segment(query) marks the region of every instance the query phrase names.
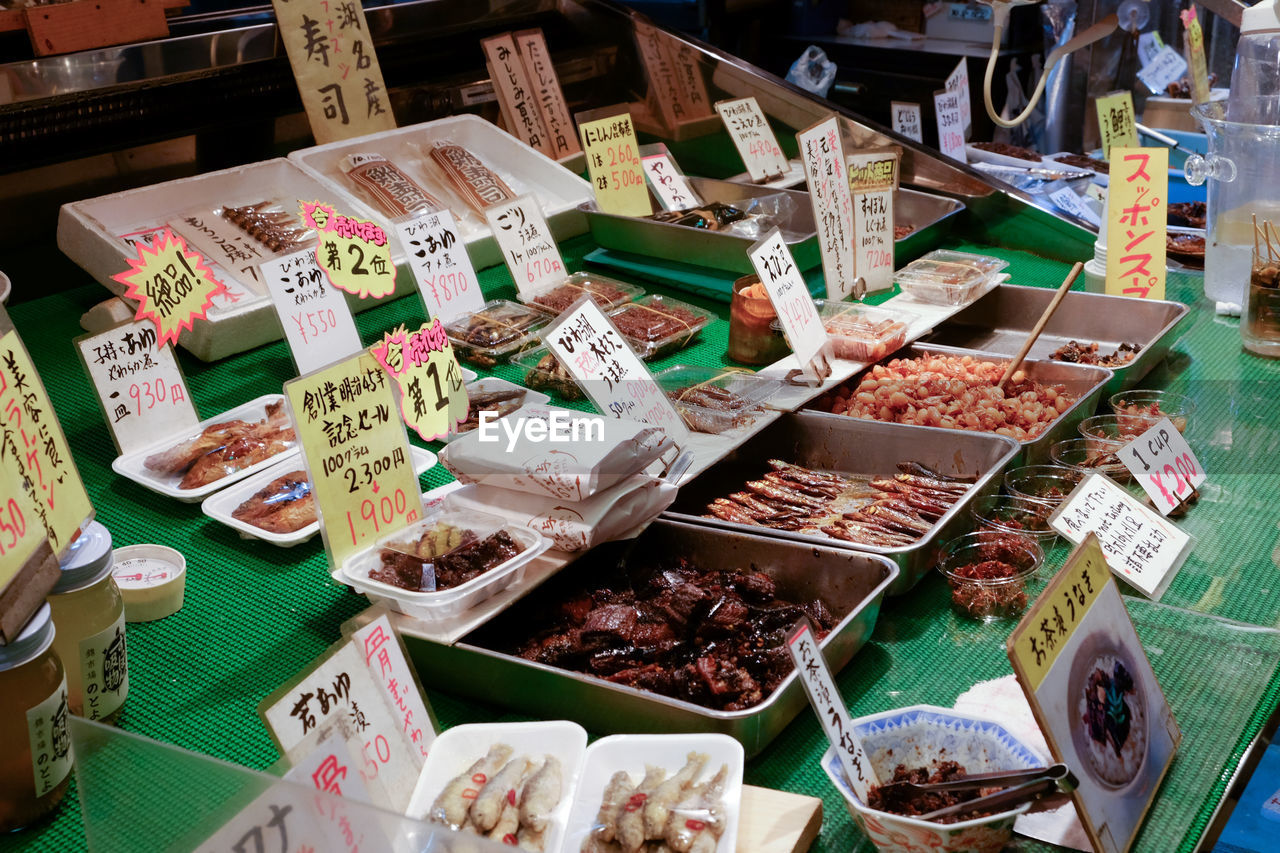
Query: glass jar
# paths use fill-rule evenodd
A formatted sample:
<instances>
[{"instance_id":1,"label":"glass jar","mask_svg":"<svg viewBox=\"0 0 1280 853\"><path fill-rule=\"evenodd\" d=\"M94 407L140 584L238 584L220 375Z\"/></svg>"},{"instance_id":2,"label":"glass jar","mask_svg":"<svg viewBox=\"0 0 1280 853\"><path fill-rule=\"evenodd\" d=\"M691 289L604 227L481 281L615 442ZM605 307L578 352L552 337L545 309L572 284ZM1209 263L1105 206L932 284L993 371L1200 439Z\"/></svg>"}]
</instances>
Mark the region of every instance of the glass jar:
<instances>
[{"instance_id":1,"label":"glass jar","mask_svg":"<svg viewBox=\"0 0 1280 853\"><path fill-rule=\"evenodd\" d=\"M1280 262L1269 257L1263 259L1259 252L1255 254L1240 326L1243 345L1249 352L1270 357L1280 357Z\"/></svg>"},{"instance_id":2,"label":"glass jar","mask_svg":"<svg viewBox=\"0 0 1280 853\"><path fill-rule=\"evenodd\" d=\"M0 736L5 746L0 752L0 833L27 826L54 810L60 802L69 783L72 761L68 728L67 686L63 667L52 645L56 633L48 604L41 607L14 641L0 647Z\"/></svg>"},{"instance_id":3,"label":"glass jar","mask_svg":"<svg viewBox=\"0 0 1280 853\"><path fill-rule=\"evenodd\" d=\"M790 351L782 332L773 329L772 325L777 316L770 299L757 275L752 274L737 279L732 286L729 337L727 355L730 360L746 364L759 365L771 364L788 355Z\"/></svg>"},{"instance_id":4,"label":"glass jar","mask_svg":"<svg viewBox=\"0 0 1280 853\"><path fill-rule=\"evenodd\" d=\"M76 715L104 722L112 722L123 707L129 688L124 602L112 574L113 558L110 532L98 522L91 522L74 542L62 565L61 578L48 598L58 630L54 645L66 668L70 711Z\"/></svg>"}]
</instances>

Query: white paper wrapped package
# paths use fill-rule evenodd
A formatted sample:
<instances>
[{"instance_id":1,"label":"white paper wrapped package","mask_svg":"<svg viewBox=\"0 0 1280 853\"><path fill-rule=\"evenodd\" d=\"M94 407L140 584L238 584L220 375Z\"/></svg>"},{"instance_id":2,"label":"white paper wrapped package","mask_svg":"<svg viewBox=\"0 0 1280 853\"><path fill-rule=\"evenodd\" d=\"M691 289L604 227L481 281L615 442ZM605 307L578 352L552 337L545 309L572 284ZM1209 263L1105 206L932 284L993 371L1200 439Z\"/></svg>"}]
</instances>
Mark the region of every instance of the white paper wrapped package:
<instances>
[{"instance_id":1,"label":"white paper wrapped package","mask_svg":"<svg viewBox=\"0 0 1280 853\"><path fill-rule=\"evenodd\" d=\"M462 483L488 486L578 503L640 473L660 458L670 462L679 449L660 427L547 406L529 406L496 422L482 423L478 428L450 443L440 454L440 461Z\"/></svg>"},{"instance_id":2,"label":"white paper wrapped package","mask_svg":"<svg viewBox=\"0 0 1280 853\"><path fill-rule=\"evenodd\" d=\"M452 493L447 500L450 508L463 511L478 511L502 516L514 524L530 527L552 541L552 547L571 552L584 551L609 541L634 537L673 502L678 490L671 483L646 475L636 475L581 502L570 502L548 497L538 497L489 486L468 485Z\"/></svg>"}]
</instances>

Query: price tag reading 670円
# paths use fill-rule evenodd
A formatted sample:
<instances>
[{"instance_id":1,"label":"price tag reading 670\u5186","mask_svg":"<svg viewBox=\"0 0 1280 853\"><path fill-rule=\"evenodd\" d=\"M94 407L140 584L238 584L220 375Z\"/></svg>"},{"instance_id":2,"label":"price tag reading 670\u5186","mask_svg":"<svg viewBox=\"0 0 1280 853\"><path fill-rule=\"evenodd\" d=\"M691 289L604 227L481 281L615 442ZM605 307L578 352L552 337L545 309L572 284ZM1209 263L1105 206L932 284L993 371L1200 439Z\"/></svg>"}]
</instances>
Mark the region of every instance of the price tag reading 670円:
<instances>
[{"instance_id":1,"label":"price tag reading 670\u5186","mask_svg":"<svg viewBox=\"0 0 1280 853\"><path fill-rule=\"evenodd\" d=\"M468 397L457 360L441 321L437 318L410 334L403 325L393 332L385 334L383 341L370 350L381 366L399 384L402 417L406 425L414 430L426 441L438 440L455 431L457 424L467 417Z\"/></svg>"}]
</instances>

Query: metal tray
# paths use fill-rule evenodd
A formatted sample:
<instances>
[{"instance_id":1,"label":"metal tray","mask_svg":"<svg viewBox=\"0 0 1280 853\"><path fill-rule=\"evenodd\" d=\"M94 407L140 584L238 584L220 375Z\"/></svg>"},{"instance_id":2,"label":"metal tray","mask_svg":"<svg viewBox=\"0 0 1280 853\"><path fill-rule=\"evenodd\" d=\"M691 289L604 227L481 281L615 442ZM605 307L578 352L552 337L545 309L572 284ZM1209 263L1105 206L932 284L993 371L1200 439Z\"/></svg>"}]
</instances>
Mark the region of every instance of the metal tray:
<instances>
[{"instance_id":1,"label":"metal tray","mask_svg":"<svg viewBox=\"0 0 1280 853\"><path fill-rule=\"evenodd\" d=\"M1072 340L1099 343L1101 349L1112 351L1122 342L1138 343L1142 348L1135 359L1128 364L1110 369L1115 373L1104 389L1105 397L1135 387L1166 355L1178 336L1190 309L1181 303L1072 291L1067 295L1028 354L1032 358L1047 359L1054 350ZM1053 297L1053 289L1002 284L944 322L922 342L1014 355Z\"/></svg>"},{"instance_id":2,"label":"metal tray","mask_svg":"<svg viewBox=\"0 0 1280 853\"><path fill-rule=\"evenodd\" d=\"M540 719L573 719L595 733L636 732L720 732L740 740L748 756L758 754L807 705L803 690L793 671L763 703L744 711L721 711L534 662L493 649L514 647L539 622L537 614L587 585L598 571L615 566L626 554L684 556L702 568L725 569L749 567L773 577L783 598L820 598L841 620L820 645L833 673L843 668L871 635L885 591L899 575L893 562L881 556L828 547L815 547L778 539L659 519L633 543L617 543L593 550L519 603L451 646L405 637L407 647L424 683L448 684L450 689L491 703L496 697Z\"/></svg>"},{"instance_id":3,"label":"metal tray","mask_svg":"<svg viewBox=\"0 0 1280 853\"><path fill-rule=\"evenodd\" d=\"M993 434L885 423L826 413L804 411L785 415L682 487L675 501L663 517L736 531L792 540L814 545L875 553L893 560L902 572L887 593L896 596L906 592L933 567L939 545L970 528L967 504L977 495L997 492L1004 470L1020 452L1015 440ZM915 460L946 475L977 477L974 489L945 513L926 535L911 545L887 548L858 544L822 536L741 524L703 515L709 502L741 489L744 482L760 477L768 468L767 459L778 458L808 467L860 475L888 475L896 473L896 463Z\"/></svg>"},{"instance_id":4,"label":"metal tray","mask_svg":"<svg viewBox=\"0 0 1280 853\"><path fill-rule=\"evenodd\" d=\"M1064 385L1078 400L1057 418L1044 433L1035 439L1018 442L1022 452L1014 460L1018 465L1050 464L1049 449L1056 441L1078 437L1077 424L1096 411L1103 391L1113 379L1113 371L1106 368L1027 358L1021 366L1031 378L1046 384ZM918 342L900 350L887 358L909 358L931 353L951 355L970 355L998 361L1008 361L1010 355L993 352ZM806 410L827 418L845 418L849 416L815 410L812 402L806 406ZM857 384L866 370L846 381ZM909 429L924 429L924 427L908 426ZM970 432L981 435L989 433Z\"/></svg>"},{"instance_id":5,"label":"metal tray","mask_svg":"<svg viewBox=\"0 0 1280 853\"><path fill-rule=\"evenodd\" d=\"M965 210L965 204L959 200L900 187L894 196L894 217L896 225L909 225L915 228L913 232L896 241L894 246L895 270L930 251L939 247L959 214Z\"/></svg>"}]
</instances>

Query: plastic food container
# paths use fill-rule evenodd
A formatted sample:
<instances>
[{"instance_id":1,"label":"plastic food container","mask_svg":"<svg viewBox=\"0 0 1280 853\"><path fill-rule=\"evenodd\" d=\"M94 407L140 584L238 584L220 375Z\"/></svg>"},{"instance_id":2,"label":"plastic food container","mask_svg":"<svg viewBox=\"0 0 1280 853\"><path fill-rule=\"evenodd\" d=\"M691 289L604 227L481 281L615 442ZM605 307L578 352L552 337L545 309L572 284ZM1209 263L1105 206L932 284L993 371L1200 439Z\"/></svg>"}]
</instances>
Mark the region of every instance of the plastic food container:
<instances>
[{"instance_id":1,"label":"plastic food container","mask_svg":"<svg viewBox=\"0 0 1280 853\"><path fill-rule=\"evenodd\" d=\"M1047 521L1054 510L1054 505L1046 501L1003 495L979 497L970 503L969 510L979 528L1005 534L1024 537L1044 544L1052 541L1057 535Z\"/></svg>"},{"instance_id":2,"label":"plastic food container","mask_svg":"<svg viewBox=\"0 0 1280 853\"><path fill-rule=\"evenodd\" d=\"M1004 485L1007 492L1012 496L1044 501L1057 507L1078 484L1084 475L1079 470L1059 465L1030 465L1009 470L1004 477Z\"/></svg>"},{"instance_id":3,"label":"plastic food container","mask_svg":"<svg viewBox=\"0 0 1280 853\"><path fill-rule=\"evenodd\" d=\"M714 434L749 425L760 415L764 404L781 390L782 382L744 371L701 366L677 365L654 374L654 379L672 401L686 423L694 431Z\"/></svg>"},{"instance_id":4,"label":"plastic food container","mask_svg":"<svg viewBox=\"0 0 1280 853\"><path fill-rule=\"evenodd\" d=\"M463 513L444 510L380 540L372 547L352 556L338 572L335 578L369 597L374 603L385 601L398 612L427 621L449 618L465 611L522 579L526 565L549 547L549 541L532 529L508 524L499 517L478 513ZM522 549L519 554L458 586L434 592L411 591L370 577L370 573L382 565L381 552L385 549L411 555L410 547L433 528L447 538L452 530L481 540L500 531L506 531ZM451 541L446 538L447 544L432 559L451 553L460 546L456 538Z\"/></svg>"},{"instance_id":5,"label":"plastic food container","mask_svg":"<svg viewBox=\"0 0 1280 853\"><path fill-rule=\"evenodd\" d=\"M1131 475L1128 468L1114 455L1124 446L1124 442L1093 438L1075 438L1056 442L1050 449L1050 457L1057 464L1078 471L1082 476L1095 472L1102 473L1121 483L1129 481Z\"/></svg>"},{"instance_id":6,"label":"plastic food container","mask_svg":"<svg viewBox=\"0 0 1280 853\"><path fill-rule=\"evenodd\" d=\"M1134 415L1118 416L1114 414L1093 415L1083 420L1078 424L1077 429L1081 437L1094 442L1100 448L1112 445L1124 446L1156 423L1159 419L1150 419Z\"/></svg>"},{"instance_id":7,"label":"plastic food container","mask_svg":"<svg viewBox=\"0 0 1280 853\"><path fill-rule=\"evenodd\" d=\"M791 351L777 322L777 314L757 274L752 274L738 278L732 285L729 324L730 322L727 356L730 360L746 364L759 365L769 365L785 357Z\"/></svg>"},{"instance_id":8,"label":"plastic food container","mask_svg":"<svg viewBox=\"0 0 1280 853\"><path fill-rule=\"evenodd\" d=\"M981 530L952 539L942 546L937 568L947 577L951 590L952 606L961 614L987 622L1019 616L1030 602L1025 585L1043 563L1043 551L1037 542L1022 535L1011 535L993 530ZM1012 568L1012 573L990 577L983 571L974 572L972 568L992 561L1002 563Z\"/></svg>"},{"instance_id":9,"label":"plastic food container","mask_svg":"<svg viewBox=\"0 0 1280 853\"><path fill-rule=\"evenodd\" d=\"M1196 410L1195 402L1185 395L1167 391L1134 389L1112 395L1108 401L1116 415L1121 429L1127 433L1132 432L1136 437L1164 417L1168 417L1178 431L1185 434L1191 416Z\"/></svg>"},{"instance_id":10,"label":"plastic food container","mask_svg":"<svg viewBox=\"0 0 1280 853\"><path fill-rule=\"evenodd\" d=\"M511 363L525 369L524 384L531 389L557 393L564 401L584 399L583 390L554 354L545 345L524 351L511 358Z\"/></svg>"},{"instance_id":11,"label":"plastic food container","mask_svg":"<svg viewBox=\"0 0 1280 853\"><path fill-rule=\"evenodd\" d=\"M537 332L547 325L550 318L546 313L508 300L489 300L482 310L457 317L445 326L446 332L459 357L485 367L508 361L513 354L537 345L539 341Z\"/></svg>"},{"instance_id":12,"label":"plastic food container","mask_svg":"<svg viewBox=\"0 0 1280 853\"><path fill-rule=\"evenodd\" d=\"M714 317L711 313L679 300L659 295L650 295L624 306L610 316L614 324L640 357L647 360L663 357L688 345Z\"/></svg>"},{"instance_id":13,"label":"plastic food container","mask_svg":"<svg viewBox=\"0 0 1280 853\"><path fill-rule=\"evenodd\" d=\"M900 348L905 342L909 326L917 319L917 315L907 312L891 311L855 303L816 300L824 328L831 340L835 357L866 363L878 361Z\"/></svg>"},{"instance_id":14,"label":"plastic food container","mask_svg":"<svg viewBox=\"0 0 1280 853\"><path fill-rule=\"evenodd\" d=\"M498 412L500 416L497 420L514 415L527 406L536 405L545 405L551 401L548 395L496 377L486 377L466 385L469 401L468 419L459 424L458 431L450 434L441 440L447 443L478 428L479 424L479 414L476 410L476 396L485 394L505 392L517 392L519 397L498 404L485 410Z\"/></svg>"},{"instance_id":15,"label":"plastic food container","mask_svg":"<svg viewBox=\"0 0 1280 853\"><path fill-rule=\"evenodd\" d=\"M642 288L607 277L585 272L576 272L557 284L548 286L529 296L522 294L518 297L521 303L556 316L566 310L583 295L590 295L593 301L606 313L616 309L644 295Z\"/></svg>"},{"instance_id":16,"label":"plastic food container","mask_svg":"<svg viewBox=\"0 0 1280 853\"><path fill-rule=\"evenodd\" d=\"M1008 262L994 257L947 250L935 250L895 272L895 280L909 296L923 302L955 306L968 304L987 291L995 283L997 274L1008 266Z\"/></svg>"}]
</instances>

